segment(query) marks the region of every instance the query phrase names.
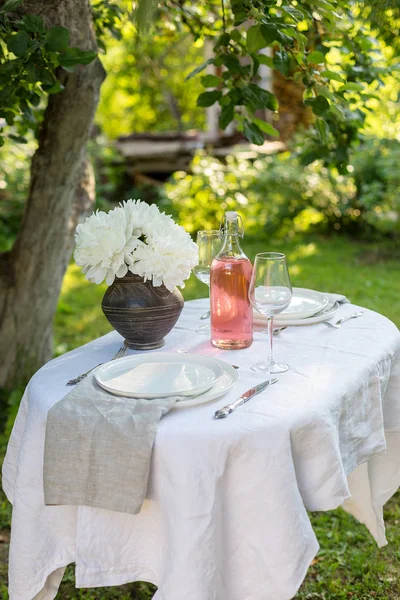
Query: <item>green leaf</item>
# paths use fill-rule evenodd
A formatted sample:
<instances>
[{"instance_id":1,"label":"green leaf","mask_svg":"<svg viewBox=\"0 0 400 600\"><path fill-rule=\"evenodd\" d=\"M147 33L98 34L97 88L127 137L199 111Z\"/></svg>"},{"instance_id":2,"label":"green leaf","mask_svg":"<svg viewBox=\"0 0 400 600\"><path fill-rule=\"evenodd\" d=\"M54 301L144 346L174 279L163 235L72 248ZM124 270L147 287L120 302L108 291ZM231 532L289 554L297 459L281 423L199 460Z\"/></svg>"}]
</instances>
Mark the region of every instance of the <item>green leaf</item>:
<instances>
[{"instance_id":1,"label":"green leaf","mask_svg":"<svg viewBox=\"0 0 400 600\"><path fill-rule=\"evenodd\" d=\"M289 56L286 52L282 50L283 51L277 51L273 59L273 63L275 68L284 75L288 76L290 72L291 61Z\"/></svg>"},{"instance_id":2,"label":"green leaf","mask_svg":"<svg viewBox=\"0 0 400 600\"><path fill-rule=\"evenodd\" d=\"M225 130L228 125L230 124L234 117L234 104L230 103L225 106L223 106L221 112L219 120L219 124L222 130Z\"/></svg>"},{"instance_id":3,"label":"green leaf","mask_svg":"<svg viewBox=\"0 0 400 600\"><path fill-rule=\"evenodd\" d=\"M308 152L303 152L300 156L300 161L302 165L306 166L312 163L320 158L320 152L315 152L317 151L313 150Z\"/></svg>"},{"instance_id":4,"label":"green leaf","mask_svg":"<svg viewBox=\"0 0 400 600\"><path fill-rule=\"evenodd\" d=\"M318 133L321 140L324 145L327 145L329 139L329 135L330 131L328 123L324 120L320 118L317 118L314 125Z\"/></svg>"},{"instance_id":5,"label":"green leaf","mask_svg":"<svg viewBox=\"0 0 400 600\"><path fill-rule=\"evenodd\" d=\"M325 62L325 57L323 53L319 51L313 51L307 56L308 63L313 64L320 64Z\"/></svg>"},{"instance_id":6,"label":"green leaf","mask_svg":"<svg viewBox=\"0 0 400 600\"><path fill-rule=\"evenodd\" d=\"M322 95L329 99L334 99L334 95L329 89L327 86L319 86L319 85L314 88L317 94L318 95Z\"/></svg>"},{"instance_id":7,"label":"green leaf","mask_svg":"<svg viewBox=\"0 0 400 600\"><path fill-rule=\"evenodd\" d=\"M3 85L0 88L0 100L3 104L4 103L10 99L14 94L14 88L11 81L9 84Z\"/></svg>"},{"instance_id":8,"label":"green leaf","mask_svg":"<svg viewBox=\"0 0 400 600\"><path fill-rule=\"evenodd\" d=\"M250 53L255 53L266 46L266 41L261 31L261 25L255 25L250 27L247 33L247 48Z\"/></svg>"},{"instance_id":9,"label":"green leaf","mask_svg":"<svg viewBox=\"0 0 400 600\"><path fill-rule=\"evenodd\" d=\"M277 29L275 25L263 25L265 24L261 25L261 32L263 36L265 41L265 45L267 45L267 46L271 44L278 39L278 33Z\"/></svg>"},{"instance_id":10,"label":"green leaf","mask_svg":"<svg viewBox=\"0 0 400 600\"><path fill-rule=\"evenodd\" d=\"M213 59L209 59L206 61L201 65L192 71L186 76L185 81L187 81L205 69L208 65L213 63Z\"/></svg>"},{"instance_id":11,"label":"green leaf","mask_svg":"<svg viewBox=\"0 0 400 600\"><path fill-rule=\"evenodd\" d=\"M64 27L58 26L54 26L49 29L46 34L45 43L47 49L51 51L58 52L65 50L68 46L70 38L70 33L68 29Z\"/></svg>"},{"instance_id":12,"label":"green leaf","mask_svg":"<svg viewBox=\"0 0 400 600\"><path fill-rule=\"evenodd\" d=\"M273 68L274 64L273 63L273 58L270 56L269 56L262 54L258 54L257 57L260 63L266 65L271 68Z\"/></svg>"},{"instance_id":13,"label":"green leaf","mask_svg":"<svg viewBox=\"0 0 400 600\"><path fill-rule=\"evenodd\" d=\"M41 96L37 94L33 94L30 99L31 104L36 107L40 104Z\"/></svg>"},{"instance_id":14,"label":"green leaf","mask_svg":"<svg viewBox=\"0 0 400 600\"><path fill-rule=\"evenodd\" d=\"M246 17L247 16L245 12L246 7L246 3L245 0L231 0L230 5L231 5L231 9L236 19L240 17L240 19L244 13Z\"/></svg>"},{"instance_id":15,"label":"green leaf","mask_svg":"<svg viewBox=\"0 0 400 600\"><path fill-rule=\"evenodd\" d=\"M201 78L201 83L204 87L208 88L211 87L215 87L219 85L221 81L220 78L215 75L209 74L202 77Z\"/></svg>"},{"instance_id":16,"label":"green leaf","mask_svg":"<svg viewBox=\"0 0 400 600\"><path fill-rule=\"evenodd\" d=\"M83 51L77 48L68 48L59 56L59 64L64 67L72 67L79 64L88 64L94 60L97 56L97 53L93 51Z\"/></svg>"},{"instance_id":17,"label":"green leaf","mask_svg":"<svg viewBox=\"0 0 400 600\"><path fill-rule=\"evenodd\" d=\"M242 12L235 15L234 26L236 27L240 25L245 21L248 19L248 15L246 12Z\"/></svg>"},{"instance_id":18,"label":"green leaf","mask_svg":"<svg viewBox=\"0 0 400 600\"><path fill-rule=\"evenodd\" d=\"M3 146L5 142L4 137L0 135L0 147L1 147Z\"/></svg>"},{"instance_id":19,"label":"green leaf","mask_svg":"<svg viewBox=\"0 0 400 600\"><path fill-rule=\"evenodd\" d=\"M349 82L339 88L338 92L349 91L362 91L364 90L364 86L362 84L353 82Z\"/></svg>"},{"instance_id":20,"label":"green leaf","mask_svg":"<svg viewBox=\"0 0 400 600\"><path fill-rule=\"evenodd\" d=\"M204 93L200 94L197 100L197 106L202 107L208 107L212 105L217 101L218 101L221 96L222 95L220 91L214 90L215 91L202 92Z\"/></svg>"},{"instance_id":21,"label":"green leaf","mask_svg":"<svg viewBox=\"0 0 400 600\"><path fill-rule=\"evenodd\" d=\"M273 127L270 123L267 122L257 118L253 118L253 122L258 126L260 130L269 135L275 137L279 137L280 135L279 131Z\"/></svg>"},{"instance_id":22,"label":"green leaf","mask_svg":"<svg viewBox=\"0 0 400 600\"><path fill-rule=\"evenodd\" d=\"M321 76L323 76L330 80L338 81L339 82L343 83L344 81L343 77L339 74L335 72L328 70L326 70L321 72Z\"/></svg>"},{"instance_id":23,"label":"green leaf","mask_svg":"<svg viewBox=\"0 0 400 600\"><path fill-rule=\"evenodd\" d=\"M39 79L38 75L39 71L37 69L35 65L30 62L29 61L26 65L26 80L28 83L35 84Z\"/></svg>"},{"instance_id":24,"label":"green leaf","mask_svg":"<svg viewBox=\"0 0 400 600\"><path fill-rule=\"evenodd\" d=\"M51 71L44 67L39 69L38 74L38 79L37 79L43 86L43 84L51 87L54 83L54 78Z\"/></svg>"},{"instance_id":25,"label":"green leaf","mask_svg":"<svg viewBox=\"0 0 400 600\"><path fill-rule=\"evenodd\" d=\"M275 112L278 108L278 102L276 96L267 90L261 88L255 84L249 84L243 91L243 93L245 104L250 110L254 111L259 109L263 109L267 108Z\"/></svg>"},{"instance_id":26,"label":"green leaf","mask_svg":"<svg viewBox=\"0 0 400 600\"><path fill-rule=\"evenodd\" d=\"M219 100L219 103L221 107L227 106L228 105L232 102L228 94L224 94Z\"/></svg>"},{"instance_id":27,"label":"green leaf","mask_svg":"<svg viewBox=\"0 0 400 600\"><path fill-rule=\"evenodd\" d=\"M318 95L317 97L305 100L305 104L311 107L313 111L317 116L321 116L325 114L329 109L330 105L327 99L323 95Z\"/></svg>"},{"instance_id":28,"label":"green leaf","mask_svg":"<svg viewBox=\"0 0 400 600\"><path fill-rule=\"evenodd\" d=\"M340 106L339 105L331 104L329 111L329 113L333 115L334 117L340 121L345 121L346 116L345 115L344 109Z\"/></svg>"},{"instance_id":29,"label":"green leaf","mask_svg":"<svg viewBox=\"0 0 400 600\"><path fill-rule=\"evenodd\" d=\"M234 105L238 105L243 104L244 99L243 96L243 92L241 89L237 88L233 88L227 95L231 100Z\"/></svg>"},{"instance_id":30,"label":"green leaf","mask_svg":"<svg viewBox=\"0 0 400 600\"><path fill-rule=\"evenodd\" d=\"M215 45L214 46L214 50L218 50L221 46L225 46L225 47L229 45L231 37L229 33L224 32L218 39Z\"/></svg>"},{"instance_id":31,"label":"green leaf","mask_svg":"<svg viewBox=\"0 0 400 600\"><path fill-rule=\"evenodd\" d=\"M7 124L11 126L14 122L15 116L12 112L7 111L4 115L4 117L6 120Z\"/></svg>"},{"instance_id":32,"label":"green leaf","mask_svg":"<svg viewBox=\"0 0 400 600\"><path fill-rule=\"evenodd\" d=\"M15 35L11 36L8 41L7 46L8 50L20 58L26 52L29 42L29 36L25 31L21 31Z\"/></svg>"},{"instance_id":33,"label":"green leaf","mask_svg":"<svg viewBox=\"0 0 400 600\"><path fill-rule=\"evenodd\" d=\"M298 36L297 32L291 32L291 35L287 35L287 34L281 31L277 31L277 39L281 44L289 46L292 46L295 38L299 37Z\"/></svg>"},{"instance_id":34,"label":"green leaf","mask_svg":"<svg viewBox=\"0 0 400 600\"><path fill-rule=\"evenodd\" d=\"M231 39L239 43L243 41L243 37L241 33L238 29L233 29L230 33L230 35Z\"/></svg>"},{"instance_id":35,"label":"green leaf","mask_svg":"<svg viewBox=\"0 0 400 600\"><path fill-rule=\"evenodd\" d=\"M12 60L2 64L0 62L0 74L10 79L11 77L14 73L13 72L17 73L18 69L17 65L19 65L17 61Z\"/></svg>"},{"instance_id":36,"label":"green leaf","mask_svg":"<svg viewBox=\"0 0 400 600\"><path fill-rule=\"evenodd\" d=\"M254 77L257 76L258 71L260 63L258 59L258 54L252 54L250 55L253 62L252 76Z\"/></svg>"},{"instance_id":37,"label":"green leaf","mask_svg":"<svg viewBox=\"0 0 400 600\"><path fill-rule=\"evenodd\" d=\"M24 144L28 143L28 140L22 136L11 134L9 136L10 140L11 139L17 143L21 143Z\"/></svg>"},{"instance_id":38,"label":"green leaf","mask_svg":"<svg viewBox=\"0 0 400 600\"><path fill-rule=\"evenodd\" d=\"M252 143L258 145L263 145L265 140L263 134L259 128L256 124L248 121L245 121L243 129L243 132L246 138Z\"/></svg>"},{"instance_id":39,"label":"green leaf","mask_svg":"<svg viewBox=\"0 0 400 600\"><path fill-rule=\"evenodd\" d=\"M6 12L11 12L15 10L19 7L22 2L22 0L6 0L1 10L1 11Z\"/></svg>"},{"instance_id":40,"label":"green leaf","mask_svg":"<svg viewBox=\"0 0 400 600\"><path fill-rule=\"evenodd\" d=\"M43 21L40 16L36 15L28 14L23 17L23 23L25 28L28 32L37 33L42 33L45 31L45 27Z\"/></svg>"},{"instance_id":41,"label":"green leaf","mask_svg":"<svg viewBox=\"0 0 400 600\"><path fill-rule=\"evenodd\" d=\"M17 111L12 112L11 110L7 110L3 109L0 108L0 117L4 118L7 122L7 124L12 124L13 118L17 115L13 114Z\"/></svg>"},{"instance_id":42,"label":"green leaf","mask_svg":"<svg viewBox=\"0 0 400 600\"><path fill-rule=\"evenodd\" d=\"M282 9L288 14L297 22L304 20L304 16L302 12L299 10L291 6L282 6Z\"/></svg>"},{"instance_id":43,"label":"green leaf","mask_svg":"<svg viewBox=\"0 0 400 600\"><path fill-rule=\"evenodd\" d=\"M45 91L49 94L55 94L60 92L64 90L65 89L63 85L58 81L49 87L50 86L42 86Z\"/></svg>"},{"instance_id":44,"label":"green leaf","mask_svg":"<svg viewBox=\"0 0 400 600\"><path fill-rule=\"evenodd\" d=\"M243 72L243 68L238 57L234 54L230 53L231 54L226 54L220 55L222 60L222 64L223 64L233 73L241 73Z\"/></svg>"}]
</instances>

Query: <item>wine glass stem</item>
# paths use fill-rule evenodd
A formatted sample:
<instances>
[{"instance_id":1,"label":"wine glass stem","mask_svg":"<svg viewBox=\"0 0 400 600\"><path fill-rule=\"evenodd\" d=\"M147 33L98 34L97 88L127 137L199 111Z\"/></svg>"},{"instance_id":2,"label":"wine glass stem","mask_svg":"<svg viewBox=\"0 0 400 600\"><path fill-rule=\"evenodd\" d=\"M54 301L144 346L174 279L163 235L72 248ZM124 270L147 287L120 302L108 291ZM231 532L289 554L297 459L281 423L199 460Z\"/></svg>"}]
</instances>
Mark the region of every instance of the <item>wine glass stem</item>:
<instances>
[{"instance_id":1,"label":"wine glass stem","mask_svg":"<svg viewBox=\"0 0 400 600\"><path fill-rule=\"evenodd\" d=\"M268 372L271 376L271 372L270 370L273 363L273 317L269 317L267 323L268 348L267 360L268 368Z\"/></svg>"}]
</instances>

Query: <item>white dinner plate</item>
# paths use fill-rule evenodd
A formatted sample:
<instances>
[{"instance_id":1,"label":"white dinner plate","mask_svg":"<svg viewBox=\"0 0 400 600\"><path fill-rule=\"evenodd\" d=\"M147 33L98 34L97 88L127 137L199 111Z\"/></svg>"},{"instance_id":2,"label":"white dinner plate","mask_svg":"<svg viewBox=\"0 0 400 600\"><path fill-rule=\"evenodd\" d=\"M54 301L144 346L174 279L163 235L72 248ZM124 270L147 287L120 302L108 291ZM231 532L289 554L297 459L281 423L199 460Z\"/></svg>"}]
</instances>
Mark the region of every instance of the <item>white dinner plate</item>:
<instances>
[{"instance_id":1,"label":"white dinner plate","mask_svg":"<svg viewBox=\"0 0 400 600\"><path fill-rule=\"evenodd\" d=\"M333 316L337 311L339 307L339 303L335 301L333 302L329 302L327 306L323 310L312 316L307 318L301 319L295 319L279 320L279 327L284 326L304 326L313 324L321 322L327 320ZM267 319L258 314L254 319L254 329L257 330L267 327L266 326ZM275 323L275 317L274 319L274 325Z\"/></svg>"},{"instance_id":2,"label":"white dinner plate","mask_svg":"<svg viewBox=\"0 0 400 600\"><path fill-rule=\"evenodd\" d=\"M188 355L180 356L175 353L150 353L152 354L130 356L105 363L95 370L94 375L98 384L105 389L115 395L149 399L176 395L183 396L190 396L202 394L214 385L223 376L223 369L219 362L212 358L200 355Z\"/></svg>"},{"instance_id":3,"label":"white dinner plate","mask_svg":"<svg viewBox=\"0 0 400 600\"><path fill-rule=\"evenodd\" d=\"M171 408L176 409L192 407L207 403L225 395L238 379L238 371L229 364L218 359L213 359L220 365L223 370L223 374L211 388L203 394L193 397L183 397ZM198 355L189 355L194 357L198 357Z\"/></svg>"},{"instance_id":4,"label":"white dinner plate","mask_svg":"<svg viewBox=\"0 0 400 600\"><path fill-rule=\"evenodd\" d=\"M312 290L294 287L293 290L293 295L289 306L283 311L275 316L274 320L277 324L281 325L283 321L304 319L316 314L325 308L329 302L328 296L322 293ZM256 317L260 316L260 312L254 311Z\"/></svg>"}]
</instances>

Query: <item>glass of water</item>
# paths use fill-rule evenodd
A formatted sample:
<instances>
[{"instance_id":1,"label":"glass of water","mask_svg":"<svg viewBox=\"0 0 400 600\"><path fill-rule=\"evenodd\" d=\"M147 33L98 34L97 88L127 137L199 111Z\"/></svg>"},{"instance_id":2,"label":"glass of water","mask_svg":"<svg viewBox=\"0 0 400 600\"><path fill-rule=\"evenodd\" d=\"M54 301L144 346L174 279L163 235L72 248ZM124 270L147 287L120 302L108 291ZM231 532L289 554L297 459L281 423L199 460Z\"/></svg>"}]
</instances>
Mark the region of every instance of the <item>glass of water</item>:
<instances>
[{"instance_id":1,"label":"glass of water","mask_svg":"<svg viewBox=\"0 0 400 600\"><path fill-rule=\"evenodd\" d=\"M196 241L199 251L199 263L193 270L195 275L200 281L208 286L208 290L210 293L210 273L211 263L221 249L221 235L219 230L203 230L198 232ZM201 333L210 333L210 325L206 324L197 328L197 331ZM202 319L209 318L210 314L210 310L206 314L201 317Z\"/></svg>"},{"instance_id":2,"label":"glass of water","mask_svg":"<svg viewBox=\"0 0 400 600\"><path fill-rule=\"evenodd\" d=\"M250 368L255 371L265 372L271 374L286 372L290 367L285 363L276 363L273 358L273 319L275 315L281 313L290 303L292 296L292 288L286 262L286 258L284 254L273 252L265 252L256 255L249 292L250 301L253 307L261 314L267 317L268 347L268 351L267 360L257 363Z\"/></svg>"}]
</instances>

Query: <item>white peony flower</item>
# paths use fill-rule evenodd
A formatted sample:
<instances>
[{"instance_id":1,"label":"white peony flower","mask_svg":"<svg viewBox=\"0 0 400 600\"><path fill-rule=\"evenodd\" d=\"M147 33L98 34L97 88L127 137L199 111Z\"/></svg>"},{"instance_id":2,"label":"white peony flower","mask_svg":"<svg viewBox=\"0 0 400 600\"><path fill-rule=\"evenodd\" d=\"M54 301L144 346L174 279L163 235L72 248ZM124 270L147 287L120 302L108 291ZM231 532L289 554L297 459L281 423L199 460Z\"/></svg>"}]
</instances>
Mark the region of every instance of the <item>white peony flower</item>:
<instances>
[{"instance_id":1,"label":"white peony flower","mask_svg":"<svg viewBox=\"0 0 400 600\"><path fill-rule=\"evenodd\" d=\"M89 281L99 284L105 279L107 284L111 285L116 277L123 277L128 272L129 258L139 242L139 237L131 234L127 235L127 221L125 211L118 207L108 213L99 211L88 217L84 223L78 225L75 238L76 242L76 248L74 254L75 261L82 269Z\"/></svg>"},{"instance_id":2,"label":"white peony flower","mask_svg":"<svg viewBox=\"0 0 400 600\"><path fill-rule=\"evenodd\" d=\"M163 284L171 291L177 286L184 287L184 280L189 277L191 271L198 261L198 248L184 228L176 224L170 216L160 212L156 205L149 205L139 200L128 200L108 213L100 212L94 213L82 224L77 227L76 238L75 260L90 281L100 283L105 279L109 286L114 280L115 276L120 277L124 276L128 270L152 282L155 287Z\"/></svg>"}]
</instances>

